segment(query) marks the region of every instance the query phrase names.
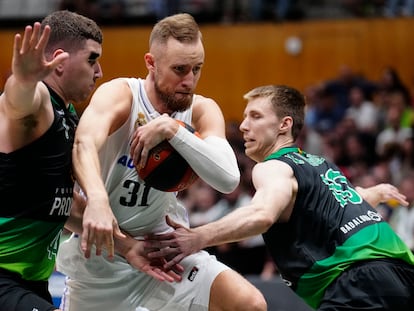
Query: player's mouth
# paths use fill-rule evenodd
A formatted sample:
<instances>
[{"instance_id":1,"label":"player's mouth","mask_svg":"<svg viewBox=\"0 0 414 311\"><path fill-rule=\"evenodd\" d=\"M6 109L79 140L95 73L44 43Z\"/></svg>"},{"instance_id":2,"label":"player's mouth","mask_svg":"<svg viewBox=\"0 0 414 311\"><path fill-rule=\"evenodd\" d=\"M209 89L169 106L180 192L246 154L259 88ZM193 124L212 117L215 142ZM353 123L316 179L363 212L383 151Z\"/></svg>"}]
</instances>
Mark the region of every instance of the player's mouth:
<instances>
[{"instance_id":1,"label":"player's mouth","mask_svg":"<svg viewBox=\"0 0 414 311\"><path fill-rule=\"evenodd\" d=\"M255 141L255 140L244 137L245 138L243 138L245 142L244 145L246 148L250 145L254 143Z\"/></svg>"}]
</instances>

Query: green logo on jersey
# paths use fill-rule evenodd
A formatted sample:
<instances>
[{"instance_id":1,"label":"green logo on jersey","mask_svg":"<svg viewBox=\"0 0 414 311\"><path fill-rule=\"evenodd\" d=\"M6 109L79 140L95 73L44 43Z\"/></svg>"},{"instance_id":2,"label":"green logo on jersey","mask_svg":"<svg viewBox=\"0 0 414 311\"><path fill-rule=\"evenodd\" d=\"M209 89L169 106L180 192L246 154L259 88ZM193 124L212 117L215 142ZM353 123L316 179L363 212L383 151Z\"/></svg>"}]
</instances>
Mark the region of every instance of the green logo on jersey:
<instances>
[{"instance_id":1,"label":"green logo on jersey","mask_svg":"<svg viewBox=\"0 0 414 311\"><path fill-rule=\"evenodd\" d=\"M324 162L325 160L324 158L314 155L308 154L302 153L304 154L297 153L293 154L287 154L284 156L290 159L296 164L303 164L306 162L305 161L309 164L313 166L318 166Z\"/></svg>"},{"instance_id":2,"label":"green logo on jersey","mask_svg":"<svg viewBox=\"0 0 414 311\"><path fill-rule=\"evenodd\" d=\"M349 186L346 178L339 171L335 171L330 168L324 175L322 174L320 175L323 182L327 185L337 201L340 203L341 207L344 207L349 202L354 204L358 204L362 202L362 198L355 189Z\"/></svg>"},{"instance_id":3,"label":"green logo on jersey","mask_svg":"<svg viewBox=\"0 0 414 311\"><path fill-rule=\"evenodd\" d=\"M51 242L48 247L47 249L48 255L48 259L51 260L55 260L58 250L60 242L62 230L60 230L55 237Z\"/></svg>"}]
</instances>

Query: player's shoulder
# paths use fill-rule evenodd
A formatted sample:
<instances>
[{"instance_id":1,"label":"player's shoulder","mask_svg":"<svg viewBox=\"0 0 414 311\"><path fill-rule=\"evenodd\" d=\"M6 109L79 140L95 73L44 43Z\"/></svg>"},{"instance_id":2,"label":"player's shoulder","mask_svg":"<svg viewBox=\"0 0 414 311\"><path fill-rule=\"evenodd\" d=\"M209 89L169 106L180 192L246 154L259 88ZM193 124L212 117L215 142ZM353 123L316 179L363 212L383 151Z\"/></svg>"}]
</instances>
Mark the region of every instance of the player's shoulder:
<instances>
[{"instance_id":1,"label":"player's shoulder","mask_svg":"<svg viewBox=\"0 0 414 311\"><path fill-rule=\"evenodd\" d=\"M116 78L105 82L99 86L95 92L93 97L100 97L105 96L103 97L117 98L118 100L124 98L129 98L131 93L131 89L126 78Z\"/></svg>"},{"instance_id":2,"label":"player's shoulder","mask_svg":"<svg viewBox=\"0 0 414 311\"><path fill-rule=\"evenodd\" d=\"M199 116L201 116L206 114L212 116L216 116L217 118L222 115L221 110L221 109L218 104L214 99L200 95L194 95L193 103L192 104L193 116L201 115Z\"/></svg>"},{"instance_id":3,"label":"player's shoulder","mask_svg":"<svg viewBox=\"0 0 414 311\"><path fill-rule=\"evenodd\" d=\"M122 86L128 86L128 78L120 77L118 77L105 82L100 85L98 89L106 88L110 88L114 87L114 88Z\"/></svg>"},{"instance_id":4,"label":"player's shoulder","mask_svg":"<svg viewBox=\"0 0 414 311\"><path fill-rule=\"evenodd\" d=\"M209 97L206 97L202 95L198 94L194 94L193 102L193 106L194 105L206 104L217 105L217 102L213 99Z\"/></svg>"}]
</instances>

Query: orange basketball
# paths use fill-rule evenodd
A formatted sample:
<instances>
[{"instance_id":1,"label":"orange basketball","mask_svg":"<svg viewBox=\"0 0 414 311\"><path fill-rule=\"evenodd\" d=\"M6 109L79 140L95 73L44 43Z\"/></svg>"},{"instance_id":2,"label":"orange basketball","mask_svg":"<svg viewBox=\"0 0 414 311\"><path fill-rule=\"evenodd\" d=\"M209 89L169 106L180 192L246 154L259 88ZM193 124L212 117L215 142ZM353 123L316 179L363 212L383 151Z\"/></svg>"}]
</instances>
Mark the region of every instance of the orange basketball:
<instances>
[{"instance_id":1,"label":"orange basketball","mask_svg":"<svg viewBox=\"0 0 414 311\"><path fill-rule=\"evenodd\" d=\"M158 190L169 192L181 191L187 188L195 182L198 178L197 174L196 174L187 162L167 141L163 141L156 146L151 150L145 167L138 170L138 174L142 180L144 180L146 184ZM195 135L200 136L191 126L181 121L175 120L181 125Z\"/></svg>"}]
</instances>

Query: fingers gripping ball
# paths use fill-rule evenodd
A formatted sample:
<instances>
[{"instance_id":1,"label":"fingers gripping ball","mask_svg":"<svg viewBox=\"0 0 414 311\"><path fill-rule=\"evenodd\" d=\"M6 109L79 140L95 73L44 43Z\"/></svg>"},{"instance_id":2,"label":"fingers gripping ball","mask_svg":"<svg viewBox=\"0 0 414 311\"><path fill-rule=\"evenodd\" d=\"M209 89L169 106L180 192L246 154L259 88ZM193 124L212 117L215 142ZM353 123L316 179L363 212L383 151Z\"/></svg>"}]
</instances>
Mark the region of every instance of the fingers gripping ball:
<instances>
[{"instance_id":1,"label":"fingers gripping ball","mask_svg":"<svg viewBox=\"0 0 414 311\"><path fill-rule=\"evenodd\" d=\"M138 170L138 174L142 180L144 180L146 184L158 190L169 192L181 191L187 188L195 182L198 178L198 177L191 167L183 157L165 140L150 150L147 163L144 167ZM191 132L200 137L199 133L189 125L181 121L175 120L181 125Z\"/></svg>"}]
</instances>

